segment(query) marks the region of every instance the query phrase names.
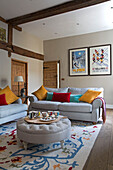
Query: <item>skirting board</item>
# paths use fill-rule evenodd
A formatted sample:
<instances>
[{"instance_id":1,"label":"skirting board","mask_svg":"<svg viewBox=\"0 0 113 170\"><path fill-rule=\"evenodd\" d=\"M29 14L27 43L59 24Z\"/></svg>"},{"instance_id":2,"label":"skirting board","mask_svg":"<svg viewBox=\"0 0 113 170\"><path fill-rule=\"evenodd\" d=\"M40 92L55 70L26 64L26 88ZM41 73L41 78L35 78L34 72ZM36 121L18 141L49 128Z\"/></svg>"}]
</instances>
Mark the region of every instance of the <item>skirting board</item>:
<instances>
[{"instance_id":1,"label":"skirting board","mask_svg":"<svg viewBox=\"0 0 113 170\"><path fill-rule=\"evenodd\" d=\"M113 109L113 105L109 104L106 104L106 108L109 109Z\"/></svg>"}]
</instances>

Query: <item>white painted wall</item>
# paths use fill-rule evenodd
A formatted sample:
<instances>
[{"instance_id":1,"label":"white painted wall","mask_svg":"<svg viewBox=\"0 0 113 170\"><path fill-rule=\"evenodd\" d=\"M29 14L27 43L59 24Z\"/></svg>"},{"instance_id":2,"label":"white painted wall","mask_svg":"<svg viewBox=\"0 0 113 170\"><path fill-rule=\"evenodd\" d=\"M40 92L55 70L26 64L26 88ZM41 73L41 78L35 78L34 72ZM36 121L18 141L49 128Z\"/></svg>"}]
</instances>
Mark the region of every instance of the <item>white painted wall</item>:
<instances>
[{"instance_id":1,"label":"white painted wall","mask_svg":"<svg viewBox=\"0 0 113 170\"><path fill-rule=\"evenodd\" d=\"M105 99L108 105L113 105L113 75L109 76L89 76L71 77L69 75L69 70L68 49L76 48L93 46L106 44L110 44L113 46L113 30L109 30L111 31L106 31L88 34L77 36L70 37L57 39L53 40L44 41L44 47L45 61L61 60L60 61L60 70L61 74L60 78L62 79L63 78L66 80L62 81L61 79L61 87L85 87L103 87L105 91ZM112 61L112 68L113 66L113 59ZM113 48L112 49L112 55L113 53Z\"/></svg>"},{"instance_id":2,"label":"white painted wall","mask_svg":"<svg viewBox=\"0 0 113 170\"><path fill-rule=\"evenodd\" d=\"M5 51L0 49L0 87L2 88L8 85L11 87L11 59L17 59L21 61L26 61L28 64L28 95L29 95L35 90L39 88L43 83L43 61L26 57L20 55L14 54L12 54L11 58L8 58L8 52ZM34 36L23 31L24 32L19 32L15 30L13 32L14 36L13 37L13 44L21 47L27 49L31 50L38 53L43 54L43 41ZM5 28L5 25L0 23L1 24L0 26L4 26Z\"/></svg>"}]
</instances>

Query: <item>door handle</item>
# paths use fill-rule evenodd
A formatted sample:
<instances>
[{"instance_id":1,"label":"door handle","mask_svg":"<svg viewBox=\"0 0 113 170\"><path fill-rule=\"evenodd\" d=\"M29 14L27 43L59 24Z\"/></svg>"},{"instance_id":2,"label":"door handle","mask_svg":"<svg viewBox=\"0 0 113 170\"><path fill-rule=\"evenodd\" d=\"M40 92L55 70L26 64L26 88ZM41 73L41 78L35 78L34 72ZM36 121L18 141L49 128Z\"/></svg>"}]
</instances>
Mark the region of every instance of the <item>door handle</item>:
<instances>
[{"instance_id":1,"label":"door handle","mask_svg":"<svg viewBox=\"0 0 113 170\"><path fill-rule=\"evenodd\" d=\"M43 67L43 69L48 69L50 67Z\"/></svg>"}]
</instances>

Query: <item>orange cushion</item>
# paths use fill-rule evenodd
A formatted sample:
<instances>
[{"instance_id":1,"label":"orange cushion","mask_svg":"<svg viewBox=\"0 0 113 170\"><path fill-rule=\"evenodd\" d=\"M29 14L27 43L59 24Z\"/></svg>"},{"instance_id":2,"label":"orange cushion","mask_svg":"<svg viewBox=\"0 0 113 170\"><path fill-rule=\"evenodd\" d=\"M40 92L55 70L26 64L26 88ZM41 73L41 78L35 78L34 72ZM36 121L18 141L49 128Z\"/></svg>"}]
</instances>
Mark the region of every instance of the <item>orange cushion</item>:
<instances>
[{"instance_id":1,"label":"orange cushion","mask_svg":"<svg viewBox=\"0 0 113 170\"><path fill-rule=\"evenodd\" d=\"M79 99L79 101L87 102L88 103L92 103L92 101L102 92L100 91L89 90L91 89L87 90L87 92L82 95Z\"/></svg>"},{"instance_id":2,"label":"orange cushion","mask_svg":"<svg viewBox=\"0 0 113 170\"><path fill-rule=\"evenodd\" d=\"M44 88L43 84L38 90L32 93L33 94L40 100L42 100L46 99L47 96L47 92L49 92Z\"/></svg>"},{"instance_id":3,"label":"orange cushion","mask_svg":"<svg viewBox=\"0 0 113 170\"><path fill-rule=\"evenodd\" d=\"M20 98L18 97L13 93L9 87L9 86L5 87L4 89L0 90L0 95L5 94L6 98L6 100L7 104L11 104L12 103L18 99Z\"/></svg>"}]
</instances>

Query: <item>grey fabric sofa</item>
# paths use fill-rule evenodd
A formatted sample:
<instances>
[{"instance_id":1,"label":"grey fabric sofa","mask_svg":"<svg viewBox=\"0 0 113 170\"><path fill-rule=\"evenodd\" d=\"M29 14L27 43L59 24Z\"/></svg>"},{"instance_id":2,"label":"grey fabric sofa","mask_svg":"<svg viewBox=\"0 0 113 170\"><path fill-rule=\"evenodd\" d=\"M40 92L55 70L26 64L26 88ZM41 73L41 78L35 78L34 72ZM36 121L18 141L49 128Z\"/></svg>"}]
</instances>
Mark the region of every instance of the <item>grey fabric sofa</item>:
<instances>
[{"instance_id":1,"label":"grey fabric sofa","mask_svg":"<svg viewBox=\"0 0 113 170\"><path fill-rule=\"evenodd\" d=\"M0 106L0 124L6 123L7 122L12 121L19 118L23 117L27 115L28 106L26 104L22 104L22 101L20 97L18 100L11 104L3 106Z\"/></svg>"},{"instance_id":2,"label":"grey fabric sofa","mask_svg":"<svg viewBox=\"0 0 113 170\"><path fill-rule=\"evenodd\" d=\"M40 101L34 96L32 96L28 99L30 99L30 103L29 110L47 111L56 111L56 110L60 111L60 114L68 117L69 119L80 120L88 121L97 122L100 116L101 112L102 101L99 99L94 100L91 104L83 102L75 103L69 102L60 102L48 101L44 100ZM69 88L71 87L65 88L61 88L57 89L44 87L48 90L46 91L53 92L64 93L71 92L71 94L83 94L89 89L98 91L102 91L102 93L98 96L103 97L104 88Z\"/></svg>"}]
</instances>

